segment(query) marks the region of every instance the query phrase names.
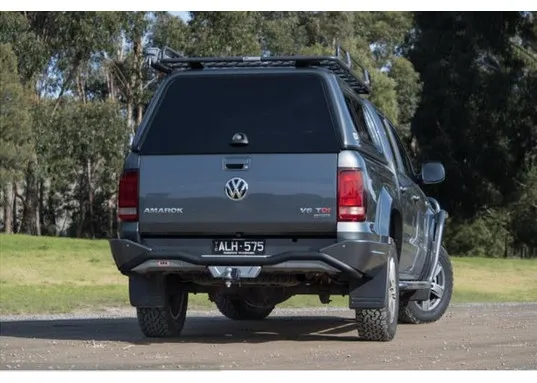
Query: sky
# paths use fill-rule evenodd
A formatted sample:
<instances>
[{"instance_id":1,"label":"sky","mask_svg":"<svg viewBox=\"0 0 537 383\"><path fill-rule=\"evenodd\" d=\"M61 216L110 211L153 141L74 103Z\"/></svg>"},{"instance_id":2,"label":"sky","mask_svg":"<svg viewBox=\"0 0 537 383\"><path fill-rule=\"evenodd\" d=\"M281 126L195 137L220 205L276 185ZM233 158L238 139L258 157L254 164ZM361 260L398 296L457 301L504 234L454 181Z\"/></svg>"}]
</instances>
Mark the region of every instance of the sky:
<instances>
[{"instance_id":1,"label":"sky","mask_svg":"<svg viewBox=\"0 0 537 383\"><path fill-rule=\"evenodd\" d=\"M188 11L169 11L169 13L170 13L177 16L181 17L184 21L187 21L189 18Z\"/></svg>"}]
</instances>

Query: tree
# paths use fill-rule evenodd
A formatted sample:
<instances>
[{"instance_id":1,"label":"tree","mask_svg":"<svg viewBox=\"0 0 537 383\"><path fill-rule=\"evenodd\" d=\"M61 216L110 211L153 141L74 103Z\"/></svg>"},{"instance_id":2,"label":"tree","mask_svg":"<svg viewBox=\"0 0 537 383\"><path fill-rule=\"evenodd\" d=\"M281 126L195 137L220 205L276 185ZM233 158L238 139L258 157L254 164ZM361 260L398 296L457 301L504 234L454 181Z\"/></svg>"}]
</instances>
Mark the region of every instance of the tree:
<instances>
[{"instance_id":1,"label":"tree","mask_svg":"<svg viewBox=\"0 0 537 383\"><path fill-rule=\"evenodd\" d=\"M525 30L527 21L520 12L497 12L493 13L461 12L422 13L418 12L416 16L417 31L409 57L420 74L423 84L423 92L413 125L413 134L417 137L420 159L440 159L446 166L447 177L446 182L432 189L454 218L451 227L453 231L460 230L461 225L470 224L488 210L494 216L504 216L509 212L508 207L519 195L520 183L516 181L522 179L528 167L523 166L535 148L534 128L536 121L534 94L527 85L530 80L527 67L516 52L511 42Z\"/></svg>"},{"instance_id":2,"label":"tree","mask_svg":"<svg viewBox=\"0 0 537 383\"><path fill-rule=\"evenodd\" d=\"M395 82L395 88L398 110L399 129L401 133L410 134L410 125L419 104L422 84L419 78L419 74L415 71L411 62L403 57L394 57L391 61L391 65L388 76Z\"/></svg>"},{"instance_id":3,"label":"tree","mask_svg":"<svg viewBox=\"0 0 537 383\"><path fill-rule=\"evenodd\" d=\"M117 46L121 46L120 33L123 29L135 34L139 29L136 22L128 24L129 19L136 19L136 15L114 12L1 12L0 17L0 41L11 42L19 59L19 72L21 80L34 94L31 110L33 116L31 157L26 168L20 198L23 207L20 231L37 235L56 220L54 197L57 192L54 188L58 183L53 180L58 176L67 173L58 166L63 160L52 154L54 143L65 131L57 128L62 125L59 113L65 111L61 103L74 100L84 104L103 98L117 98L115 78L110 71L111 66L105 65L115 53ZM135 91L130 100L133 111L142 102ZM137 37L136 54L137 62L142 62L141 39ZM129 79L136 89L141 89L133 74ZM85 196L89 199L93 198L90 181L90 190ZM92 131L100 127L92 126L88 136L93 136ZM68 193L72 184L61 191ZM77 126L76 120L72 120L73 126ZM53 173L50 169L56 169L59 173ZM57 148L61 154L62 147ZM88 177L93 173L87 171ZM110 174L116 174L109 169Z\"/></svg>"},{"instance_id":4,"label":"tree","mask_svg":"<svg viewBox=\"0 0 537 383\"><path fill-rule=\"evenodd\" d=\"M16 183L22 180L27 165L31 157L32 144L31 123L29 109L29 98L19 79L17 59L10 44L0 44L0 188L3 192L4 224L4 231L10 234L13 230L13 210Z\"/></svg>"},{"instance_id":5,"label":"tree","mask_svg":"<svg viewBox=\"0 0 537 383\"><path fill-rule=\"evenodd\" d=\"M60 213L66 213L72 223L69 230L72 236L89 238L108 236L112 234L113 224L109 221L113 217L116 188L122 161L128 140L125 120L121 115L118 104L110 100L85 103L75 100L68 100L56 115L54 122L58 133L51 137L48 152L49 173L51 186L49 195L54 206L48 206ZM47 224L55 226L57 222L52 218Z\"/></svg>"},{"instance_id":6,"label":"tree","mask_svg":"<svg viewBox=\"0 0 537 383\"><path fill-rule=\"evenodd\" d=\"M525 175L520 192L518 201L513 204L510 216L510 222L513 233L514 248L524 256L525 252L529 256L537 257L537 221L535 218L537 215L537 165L532 165Z\"/></svg>"},{"instance_id":7,"label":"tree","mask_svg":"<svg viewBox=\"0 0 537 383\"><path fill-rule=\"evenodd\" d=\"M16 59L2 66L2 87L20 98L20 102L2 103L0 186L5 209L12 209L13 222L7 222L8 228L34 234L64 234L87 237L110 236L115 228L114 212L117 177L129 131L133 132L140 121L158 78L143 65L145 44L160 47L168 46L187 55L256 55L333 54L337 43L341 43L372 76L372 94L366 97L390 118L406 139L411 137L416 161L439 159L446 165L447 177L444 184L427 187L426 191L438 198L451 214L446 234L451 253L494 255L535 254L534 196L537 143L537 25L534 12L287 12L192 12L188 23L166 12L0 12L0 43L3 49L9 45Z\"/></svg>"},{"instance_id":8,"label":"tree","mask_svg":"<svg viewBox=\"0 0 537 383\"><path fill-rule=\"evenodd\" d=\"M259 12L261 20L261 46L263 51L268 52L273 55L292 55L297 53L305 45L306 39L306 27L304 21L306 19L308 12L270 11L272 12Z\"/></svg>"},{"instance_id":9,"label":"tree","mask_svg":"<svg viewBox=\"0 0 537 383\"><path fill-rule=\"evenodd\" d=\"M260 24L260 19L257 12L238 11L228 12L209 12L191 12L191 19L189 23L191 34L190 42L186 54L196 56L227 56L236 55L245 56L250 55L259 56L261 52L260 37L257 32Z\"/></svg>"},{"instance_id":10,"label":"tree","mask_svg":"<svg viewBox=\"0 0 537 383\"><path fill-rule=\"evenodd\" d=\"M183 52L187 49L189 42L189 30L187 24L182 19L167 12L158 12L151 28L150 45L162 48L167 46L179 52Z\"/></svg>"}]
</instances>

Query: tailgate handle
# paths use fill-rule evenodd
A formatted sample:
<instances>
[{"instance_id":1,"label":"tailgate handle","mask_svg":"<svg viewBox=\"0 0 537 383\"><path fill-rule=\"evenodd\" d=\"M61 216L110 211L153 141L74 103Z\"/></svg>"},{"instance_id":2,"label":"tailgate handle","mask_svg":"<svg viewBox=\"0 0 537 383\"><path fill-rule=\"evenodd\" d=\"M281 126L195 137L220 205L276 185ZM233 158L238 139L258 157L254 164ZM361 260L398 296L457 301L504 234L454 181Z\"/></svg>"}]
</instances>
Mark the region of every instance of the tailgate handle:
<instances>
[{"instance_id":1,"label":"tailgate handle","mask_svg":"<svg viewBox=\"0 0 537 383\"><path fill-rule=\"evenodd\" d=\"M229 158L223 160L224 169L229 170L247 170L249 167L250 163L250 159L246 158Z\"/></svg>"}]
</instances>

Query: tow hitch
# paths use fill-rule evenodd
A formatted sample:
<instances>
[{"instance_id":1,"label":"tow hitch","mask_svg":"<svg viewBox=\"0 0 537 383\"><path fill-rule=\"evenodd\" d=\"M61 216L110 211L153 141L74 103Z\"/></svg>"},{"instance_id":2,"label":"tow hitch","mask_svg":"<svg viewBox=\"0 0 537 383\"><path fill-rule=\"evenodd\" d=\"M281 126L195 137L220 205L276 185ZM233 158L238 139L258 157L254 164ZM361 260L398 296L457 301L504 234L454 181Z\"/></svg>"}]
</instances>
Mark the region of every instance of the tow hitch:
<instances>
[{"instance_id":1,"label":"tow hitch","mask_svg":"<svg viewBox=\"0 0 537 383\"><path fill-rule=\"evenodd\" d=\"M226 287L230 288L233 282L238 282L240 279L240 270L237 268L226 267L223 276L222 274L222 279L224 279L226 286Z\"/></svg>"},{"instance_id":2,"label":"tow hitch","mask_svg":"<svg viewBox=\"0 0 537 383\"><path fill-rule=\"evenodd\" d=\"M225 281L226 287L231 287L233 283L240 284L240 279L252 279L257 277L261 271L261 267L259 266L233 267L229 266L209 266L208 268L214 278L219 278Z\"/></svg>"}]
</instances>

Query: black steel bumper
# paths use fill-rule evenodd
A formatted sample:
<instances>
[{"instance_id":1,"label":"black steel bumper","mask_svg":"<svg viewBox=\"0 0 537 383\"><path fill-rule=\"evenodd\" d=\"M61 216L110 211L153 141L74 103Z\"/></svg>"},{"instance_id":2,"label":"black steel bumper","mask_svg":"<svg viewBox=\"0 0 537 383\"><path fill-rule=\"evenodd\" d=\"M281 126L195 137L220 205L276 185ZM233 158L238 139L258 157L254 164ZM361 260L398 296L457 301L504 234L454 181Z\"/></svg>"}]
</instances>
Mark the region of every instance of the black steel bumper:
<instances>
[{"instance_id":1,"label":"black steel bumper","mask_svg":"<svg viewBox=\"0 0 537 383\"><path fill-rule=\"evenodd\" d=\"M136 273L135 268L150 261L156 261L164 265L168 261L181 261L187 269L193 266L266 266L283 265L287 262L293 261L298 262L321 262L332 267L352 279L359 279L365 276L374 276L386 263L388 256L392 250L393 242L389 237L384 240L377 241L361 240L346 240L315 251L290 251L264 256L224 256L202 255L187 253L178 249L162 248L153 248L125 239L111 239L109 242L114 261L120 272L126 275ZM162 271L166 271L163 267Z\"/></svg>"}]
</instances>

